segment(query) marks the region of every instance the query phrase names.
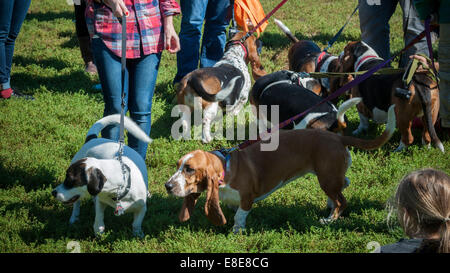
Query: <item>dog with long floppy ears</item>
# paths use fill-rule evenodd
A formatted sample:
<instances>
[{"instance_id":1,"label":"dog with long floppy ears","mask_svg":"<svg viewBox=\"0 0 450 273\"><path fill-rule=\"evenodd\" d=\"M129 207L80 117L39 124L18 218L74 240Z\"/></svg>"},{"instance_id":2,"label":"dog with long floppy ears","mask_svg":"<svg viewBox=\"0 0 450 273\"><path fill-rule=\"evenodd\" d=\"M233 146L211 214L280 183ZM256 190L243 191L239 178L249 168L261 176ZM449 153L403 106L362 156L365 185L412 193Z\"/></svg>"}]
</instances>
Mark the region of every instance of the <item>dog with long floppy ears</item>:
<instances>
[{"instance_id":1,"label":"dog with long floppy ears","mask_svg":"<svg viewBox=\"0 0 450 273\"><path fill-rule=\"evenodd\" d=\"M212 140L210 131L212 122L216 116L219 108L225 109L233 115L237 115L244 106L247 101L251 85L251 80L247 65L250 63L252 71L253 78L256 79L266 74L261 64L258 53L258 41L255 36L251 35L244 42L240 41L246 32L239 32L227 43L223 57L212 67L200 68L188 74L181 80L177 90L177 101L179 105L187 105L190 109L181 108L183 130L187 131L190 114L193 109L202 109L204 113L203 120L202 140L205 144Z\"/></svg>"},{"instance_id":2,"label":"dog with long floppy ears","mask_svg":"<svg viewBox=\"0 0 450 273\"><path fill-rule=\"evenodd\" d=\"M435 131L434 126L437 119L439 107L439 88L436 79L430 76L430 72L417 70L414 73L410 83L406 87L403 81L403 73L399 73L383 75L373 75L352 89L352 96L362 97L362 102L357 105L358 112L360 119L360 124L353 134L357 135L367 131L369 124L369 118L378 123L386 123L387 110L391 105L395 104L397 124L401 134L401 141L396 151L400 151L406 148L413 143L414 138L411 132L412 121L417 117L421 117L424 124L422 135L422 143L429 146L431 142L444 153L444 148ZM369 46L360 40L355 42L351 42L344 48L344 54L340 57L339 72L355 72L368 70L385 61ZM428 63L423 57L423 64L431 68L431 62ZM412 58L421 58L419 56L413 55Z\"/></svg>"},{"instance_id":3,"label":"dog with long floppy ears","mask_svg":"<svg viewBox=\"0 0 450 273\"><path fill-rule=\"evenodd\" d=\"M290 29L279 20L275 19L273 20L278 27L293 43L288 52L288 56L289 70L297 72L306 72L304 73L320 72L324 73L329 72L338 72L338 57L332 55L325 51L322 51L318 45L312 41L308 40L299 40L291 33ZM320 96L325 97L338 89L339 78L333 77L325 77L315 80L320 84L321 88L312 89L313 92ZM334 103L338 102L336 98L333 102Z\"/></svg>"},{"instance_id":4,"label":"dog with long floppy ears","mask_svg":"<svg viewBox=\"0 0 450 273\"><path fill-rule=\"evenodd\" d=\"M133 149L124 144L122 160L124 168L124 173L118 158L119 142L103 138L97 138L98 133L108 125L118 125L120 121L120 115L110 115L99 120L88 131L85 143L73 158L69 167L66 172L65 181L51 192L55 199L67 205L73 205L72 214L68 223L72 224L79 220L81 200L90 196L94 197L95 211L94 234L101 234L105 231L104 216L104 210L109 206L117 209L118 201L124 212L131 212L135 214L132 226L134 236L143 237L141 225L146 212L146 202L150 195L148 188L148 174L144 159ZM124 127L128 132L142 141L150 144L151 140L130 118L125 116Z\"/></svg>"},{"instance_id":5,"label":"dog with long floppy ears","mask_svg":"<svg viewBox=\"0 0 450 273\"><path fill-rule=\"evenodd\" d=\"M236 233L245 228L246 218L255 202L262 200L278 189L309 172L317 175L320 186L332 202L330 215L320 222L327 223L336 220L348 204L341 191L350 183L345 175L351 164L351 155L346 147L351 146L366 150L379 148L389 140L395 129L395 121L394 106L390 107L387 128L382 135L372 140L366 140L348 136L344 136L323 130L312 129L283 131L279 133L279 145L277 150L271 151L261 151L261 142L252 145L243 150L239 150L228 154L223 154L217 151L211 152L197 150L183 156L177 163L177 172L164 184L168 193L180 197L185 197L178 219L183 222L190 219L197 201L201 193L206 191L205 215L214 225L223 225L227 223L220 206L219 200L231 206L239 206L234 218L234 224L233 231Z\"/></svg>"},{"instance_id":6,"label":"dog with long floppy ears","mask_svg":"<svg viewBox=\"0 0 450 273\"><path fill-rule=\"evenodd\" d=\"M253 86L250 96L250 102L257 110L262 105L268 106L279 105L279 119L283 121L291 118L303 112L321 102L323 98L310 90L316 86L321 86L313 80L311 89L304 88L310 84L311 80L304 83L299 82L303 80L297 73L290 71L282 70L264 76L258 79ZM303 129L308 128L329 130L338 133L342 133L347 126L345 119L345 112L355 105L360 102L361 98L354 98L344 102L338 109L333 103L329 102L324 103L312 109L308 114L301 118L284 127L284 129ZM270 115L264 116L260 111L256 110L255 116L259 119L271 120Z\"/></svg>"}]
</instances>

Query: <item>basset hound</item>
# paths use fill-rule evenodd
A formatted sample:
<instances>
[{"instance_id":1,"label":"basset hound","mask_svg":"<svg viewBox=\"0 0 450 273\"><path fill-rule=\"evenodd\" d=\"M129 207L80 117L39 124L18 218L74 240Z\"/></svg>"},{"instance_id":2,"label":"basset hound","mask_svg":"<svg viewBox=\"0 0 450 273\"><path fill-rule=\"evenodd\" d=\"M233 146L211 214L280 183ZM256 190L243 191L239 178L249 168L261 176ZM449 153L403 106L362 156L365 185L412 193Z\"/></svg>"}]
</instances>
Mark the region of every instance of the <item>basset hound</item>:
<instances>
[{"instance_id":1,"label":"basset hound","mask_svg":"<svg viewBox=\"0 0 450 273\"><path fill-rule=\"evenodd\" d=\"M293 43L288 52L288 56L289 70L297 72L304 72L308 73L315 72L338 72L338 57L332 55L325 51L322 51L318 45L312 41L308 40L298 40L291 32L288 27L283 24L280 20L274 19L276 24L286 35ZM322 88L313 90L318 95L325 97L337 90L338 78L334 77L327 77L318 79ZM332 102L337 103L337 99Z\"/></svg>"},{"instance_id":2,"label":"basset hound","mask_svg":"<svg viewBox=\"0 0 450 273\"><path fill-rule=\"evenodd\" d=\"M233 115L237 115L247 102L251 84L251 80L247 65L250 62L253 78L256 79L266 74L260 62L258 51L258 40L252 35L243 42L240 41L245 33L240 31L227 43L223 57L212 67L200 68L188 74L181 80L177 90L177 101L179 105L188 105L190 112L185 108L180 109L182 113L182 125L184 131L188 130L188 122L191 112L194 108L202 109L204 113L203 120L202 140L205 144L212 140L210 131L211 123L215 117L219 108L225 109Z\"/></svg>"},{"instance_id":3,"label":"basset hound","mask_svg":"<svg viewBox=\"0 0 450 273\"><path fill-rule=\"evenodd\" d=\"M320 102L324 99L312 91L316 88L320 89L320 85L315 80L308 78L303 78L296 72L284 70L269 74L262 77L255 81L250 96L250 101L258 110L260 105L264 105L268 106L279 105L279 119L283 121L287 120L307 110ZM344 116L346 111L361 101L361 98L354 98L345 102L337 109L333 103L329 102L324 103L312 109L308 114L283 128L286 129L303 129L308 128L329 130L338 133L342 133L347 126ZM269 110L267 117L259 115L263 112L257 110L254 114L260 119L272 120L271 119Z\"/></svg>"},{"instance_id":4,"label":"basset hound","mask_svg":"<svg viewBox=\"0 0 450 273\"><path fill-rule=\"evenodd\" d=\"M97 137L98 133L107 126L120 124L120 115L110 115L99 120L88 131L85 143L73 158L67 170L64 182L55 188L52 192L53 198L67 205L73 205L72 214L68 223L73 224L79 220L81 200L90 196L94 197L95 209L94 234L101 234L105 232L104 215L104 210L109 206L124 212L131 212L135 215L132 225L133 234L140 237L144 236L141 225L146 212L146 202L149 197L147 168L144 159L133 149L124 144L122 160L124 171L118 159L119 142L108 139ZM125 116L124 127L130 133L142 141L149 143L151 140L146 133L130 119Z\"/></svg>"},{"instance_id":5,"label":"basset hound","mask_svg":"<svg viewBox=\"0 0 450 273\"><path fill-rule=\"evenodd\" d=\"M431 142L444 153L444 147L435 132L434 125L437 119L439 107L439 90L438 83L426 72L422 71L421 73L415 73L409 85L406 87L403 81L403 73L388 74L382 75L373 75L352 89L352 96L358 97L362 97L362 102L357 105L360 122L358 127L352 134L357 135L367 131L369 126L369 118L378 123L385 123L388 109L392 104L396 105L396 113L397 125L401 134L401 141L396 151L400 151L412 144L414 139L411 130L412 121L417 117L421 117L424 124L422 135L422 143L429 146ZM360 40L355 42L351 42L345 47L344 52L340 59L339 68L339 72L346 72L365 71L370 69L384 61L370 46ZM414 58L421 58L414 54ZM431 62L427 64L431 68Z\"/></svg>"},{"instance_id":6,"label":"basset hound","mask_svg":"<svg viewBox=\"0 0 450 273\"><path fill-rule=\"evenodd\" d=\"M295 130L288 130L280 132L278 149L273 151L261 151L261 142L256 143L244 149L223 155L219 152L209 152L197 150L184 155L177 163L177 172L164 184L168 193L180 197L185 197L178 219L183 222L190 219L197 201L201 193L206 191L205 215L214 225L223 225L227 222L219 204L219 200L228 205L238 207L234 220L233 231L236 233L245 228L246 218L255 202L262 200L278 189L290 182L308 173L317 175L320 186L331 201L331 212L327 218L320 220L324 224L337 219L346 207L347 203L342 191L350 182L345 175L351 164L351 155L346 147L350 146L366 150L378 148L389 140L395 129L395 122L394 105L389 110L389 120L384 133L371 141L349 136L343 136L328 131L315 129Z\"/></svg>"}]
</instances>

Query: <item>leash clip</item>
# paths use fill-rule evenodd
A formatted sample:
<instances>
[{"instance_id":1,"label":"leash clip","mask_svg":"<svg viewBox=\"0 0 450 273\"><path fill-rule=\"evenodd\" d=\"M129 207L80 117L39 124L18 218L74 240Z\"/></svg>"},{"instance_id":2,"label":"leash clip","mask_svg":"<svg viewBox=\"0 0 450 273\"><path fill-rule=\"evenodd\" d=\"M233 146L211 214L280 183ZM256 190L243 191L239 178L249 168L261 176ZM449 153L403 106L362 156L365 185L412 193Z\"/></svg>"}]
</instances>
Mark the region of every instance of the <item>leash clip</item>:
<instances>
[{"instance_id":1,"label":"leash clip","mask_svg":"<svg viewBox=\"0 0 450 273\"><path fill-rule=\"evenodd\" d=\"M120 203L121 202L117 203L116 208L114 212L115 217L116 216L119 216L123 214L124 214L124 209L121 205Z\"/></svg>"}]
</instances>

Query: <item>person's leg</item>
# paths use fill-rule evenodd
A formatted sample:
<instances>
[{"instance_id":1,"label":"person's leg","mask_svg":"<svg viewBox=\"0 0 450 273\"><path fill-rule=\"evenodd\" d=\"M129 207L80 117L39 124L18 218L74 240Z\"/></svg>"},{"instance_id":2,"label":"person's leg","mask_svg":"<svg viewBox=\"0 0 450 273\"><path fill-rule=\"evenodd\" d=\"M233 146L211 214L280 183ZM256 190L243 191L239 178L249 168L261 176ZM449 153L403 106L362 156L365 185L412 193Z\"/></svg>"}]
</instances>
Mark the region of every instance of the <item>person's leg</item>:
<instances>
[{"instance_id":1,"label":"person's leg","mask_svg":"<svg viewBox=\"0 0 450 273\"><path fill-rule=\"evenodd\" d=\"M102 40L98 38L94 38L92 41L92 49L98 71L100 82L102 86L102 91L105 105L103 117L113 114L121 114L121 97L122 91L121 68L121 62L120 58L113 54L105 45ZM113 139L117 141L119 138L119 126L108 126L103 129L101 133L103 138ZM125 86L125 114L127 110L128 80L128 72L126 69Z\"/></svg>"},{"instance_id":2,"label":"person's leg","mask_svg":"<svg viewBox=\"0 0 450 273\"><path fill-rule=\"evenodd\" d=\"M200 67L211 67L222 58L224 49L226 42L226 28L229 24L229 20L227 20L228 10L230 7L230 0L209 0L205 16L205 24L201 50Z\"/></svg>"},{"instance_id":3,"label":"person's leg","mask_svg":"<svg viewBox=\"0 0 450 273\"><path fill-rule=\"evenodd\" d=\"M11 24L9 33L5 43L5 50L7 75L9 79L10 77L11 68L12 64L12 60L14 52L15 41L19 33L26 16L28 10L31 2L31 0L14 0L14 6L12 15L11 20Z\"/></svg>"},{"instance_id":4,"label":"person's leg","mask_svg":"<svg viewBox=\"0 0 450 273\"><path fill-rule=\"evenodd\" d=\"M206 0L181 0L180 4L182 16L181 23L181 27L179 35L181 49L177 54L177 73L173 82L176 83L180 81L185 75L198 68L199 57L200 41L202 33L201 32L208 1Z\"/></svg>"},{"instance_id":5,"label":"person's leg","mask_svg":"<svg viewBox=\"0 0 450 273\"><path fill-rule=\"evenodd\" d=\"M440 37L438 53L439 53L439 62L440 88L440 108L439 112L441 119L441 125L446 128L450 128L450 24L440 24Z\"/></svg>"},{"instance_id":6,"label":"person's leg","mask_svg":"<svg viewBox=\"0 0 450 273\"><path fill-rule=\"evenodd\" d=\"M130 83L129 100L129 106L130 116L147 135L150 135L151 127L151 113L152 101L157 77L161 54L152 54L145 56L140 59L131 61L129 67L129 79ZM137 151L143 158L145 161L148 144L139 140L132 135L128 134L128 146Z\"/></svg>"},{"instance_id":7,"label":"person's leg","mask_svg":"<svg viewBox=\"0 0 450 273\"><path fill-rule=\"evenodd\" d=\"M81 0L79 5L74 2L75 15L76 23L75 21L76 30L76 34L79 42L81 55L85 64L85 71L92 74L96 74L97 72L96 66L93 62L93 58L92 54L90 38L86 23L85 16L86 5L85 0Z\"/></svg>"},{"instance_id":8,"label":"person's leg","mask_svg":"<svg viewBox=\"0 0 450 273\"><path fill-rule=\"evenodd\" d=\"M361 34L361 39L376 51L379 56L384 59L390 58L390 42L389 37L390 31L389 20L395 11L398 0L386 0L380 1L381 5L375 5L377 4L370 5L372 2L365 0L359 0L360 7L359 10L359 14Z\"/></svg>"},{"instance_id":9,"label":"person's leg","mask_svg":"<svg viewBox=\"0 0 450 273\"><path fill-rule=\"evenodd\" d=\"M6 48L5 44L10 31L11 21L14 4L14 1L0 1L0 86L0 90L1 94L0 94L2 98L7 98L11 96L10 92L5 91L10 89L8 70L6 66Z\"/></svg>"},{"instance_id":10,"label":"person's leg","mask_svg":"<svg viewBox=\"0 0 450 273\"><path fill-rule=\"evenodd\" d=\"M403 12L403 29L405 29L404 40L405 46L411 42L414 38L424 30L424 25L421 21L413 4L411 0L400 0L400 4L402 8ZM404 53L402 55L400 60L399 67L404 67L408 64L409 60L409 56L418 53L423 53L429 56L426 40L424 37L422 40L414 45Z\"/></svg>"}]
</instances>

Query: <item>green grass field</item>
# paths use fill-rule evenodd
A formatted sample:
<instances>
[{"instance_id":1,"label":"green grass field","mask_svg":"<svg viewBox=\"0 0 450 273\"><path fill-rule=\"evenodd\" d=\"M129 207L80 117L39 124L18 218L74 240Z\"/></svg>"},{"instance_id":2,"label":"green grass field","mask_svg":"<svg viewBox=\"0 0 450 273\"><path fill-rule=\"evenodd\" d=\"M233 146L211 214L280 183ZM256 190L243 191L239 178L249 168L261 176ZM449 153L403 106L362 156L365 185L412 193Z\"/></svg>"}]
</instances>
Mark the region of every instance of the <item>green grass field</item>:
<instances>
[{"instance_id":1,"label":"green grass field","mask_svg":"<svg viewBox=\"0 0 450 273\"><path fill-rule=\"evenodd\" d=\"M70 252L66 245L71 241L79 242L81 252L350 252L368 252L367 243L374 241L382 245L395 242L405 236L398 224L387 225L386 201L392 196L400 179L410 171L430 166L450 173L450 137L440 135L446 150L445 154L434 148L428 150L420 145L420 131L413 132L416 138L413 146L405 153L391 153L399 144L400 136L397 131L391 140L379 150L369 152L352 149L353 164L347 174L352 183L344 192L349 204L343 218L329 225L320 225L319 219L328 215L326 197L319 187L316 177L309 175L290 184L255 205L247 220L247 234L235 235L231 232L234 213L224 205L223 210L228 222L225 226L217 227L210 224L204 215L203 208L205 200L203 195L191 220L181 224L176 219L183 200L167 195L163 185L176 169L176 162L182 155L195 149L211 150L222 147L230 147L239 141L214 141L207 146L198 141L176 141L170 137L170 129L175 119L170 116L175 92L171 83L176 71L176 56L163 53L154 99L151 136L154 140L149 149L146 161L149 169L149 188L153 195L147 204L148 208L143 224L145 238L137 239L132 236L131 215L115 217L110 207L105 212L106 235L96 238L93 233L94 209L91 200L83 203L79 222L73 226L67 225L72 209L53 200L50 190L62 182L71 159L84 142L86 132L93 123L102 117L103 109L102 95L91 88L99 80L85 73L75 34L73 7L64 0L40 0L33 2L16 44L12 70L12 85L35 97L36 101L0 100L0 252ZM322 47L338 30L356 5L356 1L301 0L290 1L275 14L301 39L312 39ZM272 21L262 35L264 45L261 59L268 73L287 68L287 53L290 43ZM338 54L348 42L360 38L358 15L356 15L330 52ZM403 43L401 12L399 6L391 21L391 52L401 50ZM349 111L350 129L356 129L358 122L356 109ZM371 138L381 133L385 127L372 124L367 138ZM263 7L267 13L277 4L279 0L262 0ZM176 17L175 24L178 31L181 17Z\"/></svg>"}]
</instances>

